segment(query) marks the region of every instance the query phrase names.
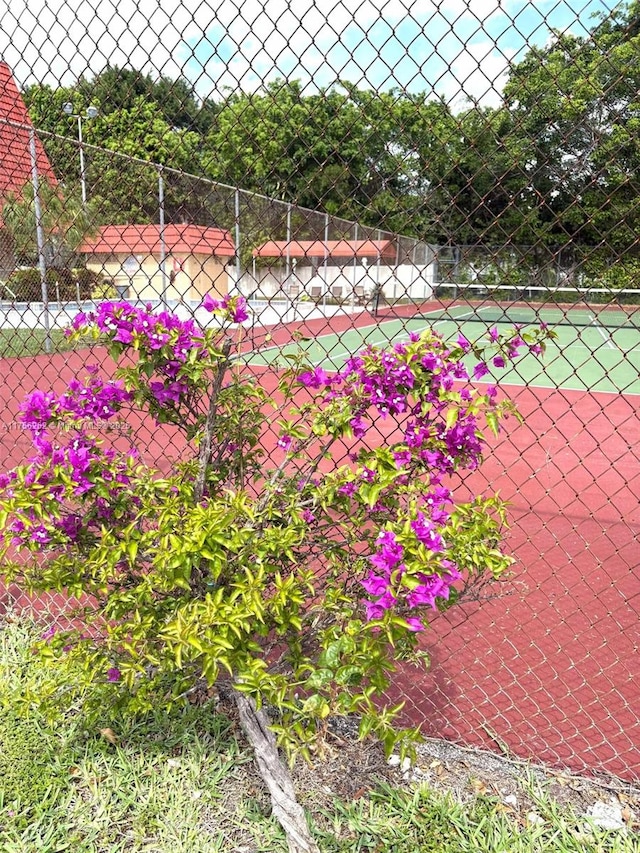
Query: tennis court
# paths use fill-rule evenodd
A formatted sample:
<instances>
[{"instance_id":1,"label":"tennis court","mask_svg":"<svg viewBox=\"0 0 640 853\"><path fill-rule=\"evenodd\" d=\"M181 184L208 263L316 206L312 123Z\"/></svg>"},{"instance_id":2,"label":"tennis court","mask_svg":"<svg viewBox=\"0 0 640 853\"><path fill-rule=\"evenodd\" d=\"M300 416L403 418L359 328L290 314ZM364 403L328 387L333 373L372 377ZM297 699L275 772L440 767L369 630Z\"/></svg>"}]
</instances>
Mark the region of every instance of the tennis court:
<instances>
[{"instance_id":1,"label":"tennis court","mask_svg":"<svg viewBox=\"0 0 640 853\"><path fill-rule=\"evenodd\" d=\"M400 671L395 683L398 701L407 700L405 723L422 726L424 734L462 740L465 744L490 747L489 727L518 755L586 771L595 764L607 772L624 774L637 765L638 720L633 710L637 705L637 604L640 594L636 555L640 524L640 461L637 454L638 426L635 397L618 393L603 404L590 392L551 389L553 362L562 358L568 382L575 368L586 382L597 382L596 372L579 365L587 359L600 360L611 349L602 331L627 355L616 360L617 371L637 356L640 342L634 329L583 327L557 325L561 340L552 346L543 361L532 358L534 382L524 387L524 361L510 374L521 386L510 393L525 421L506 420L499 438L488 437L493 448L482 467L465 479L465 486L477 494L499 490L507 504L511 527L505 545L516 558L515 574L503 596L439 617L426 639L434 664L428 672ZM495 320L487 309L476 319L464 315L469 307L449 306L446 318L442 308L433 303L408 322L391 313L376 322L369 314L315 319L306 325L280 324L267 332L293 352L292 333L298 330L313 340L303 341L311 358L334 369L367 340L378 343L405 338L409 329L434 328L447 337L480 335ZM32 452L29 434L13 428L19 416L18 403L33 388L51 388L60 394L72 379L85 374L87 350L3 360L4 382L0 384L0 458L5 468L21 463ZM165 472L185 452L179 430L137 416L130 424L144 451L145 461ZM268 394L277 394L277 371L258 366L276 362L280 349L258 351L254 338L248 338L257 379ZM4 600L22 608L31 604L18 589L0 590L0 610ZM268 427L263 438L269 459L276 446L277 431ZM103 350L91 353L109 375L115 367ZM59 599L40 599L41 613L62 610ZM561 353L565 338L575 346ZM640 394L635 368L632 386ZM549 311L538 317L553 323ZM510 310L511 323L522 321ZM300 403L309 398L301 388Z\"/></svg>"},{"instance_id":2,"label":"tennis court","mask_svg":"<svg viewBox=\"0 0 640 853\"><path fill-rule=\"evenodd\" d=\"M367 345L381 346L406 340L410 332L419 333L431 328L447 340L455 340L460 332L470 341L477 341L494 325L504 332L516 325L545 323L556 332L557 338L549 342L544 356L525 355L508 369L494 369L493 377L503 383L553 389L560 387L573 390L586 390L613 393L640 394L640 327L634 324L635 316L623 310L594 312L584 308L574 308L484 305L462 304L445 308L436 307L410 317L387 319L336 333L329 332L283 346L263 348L246 355L252 365L285 365L289 363L287 357L304 350L310 363L330 371L340 369L348 358Z\"/></svg>"}]
</instances>

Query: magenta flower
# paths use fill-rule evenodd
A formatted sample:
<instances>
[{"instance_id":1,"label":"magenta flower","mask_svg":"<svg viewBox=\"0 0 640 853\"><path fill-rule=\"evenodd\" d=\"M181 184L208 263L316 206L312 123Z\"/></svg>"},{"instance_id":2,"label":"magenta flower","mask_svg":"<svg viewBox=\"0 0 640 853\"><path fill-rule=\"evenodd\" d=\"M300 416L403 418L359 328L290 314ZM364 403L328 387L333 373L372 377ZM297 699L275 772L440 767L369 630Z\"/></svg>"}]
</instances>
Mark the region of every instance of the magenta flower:
<instances>
[{"instance_id":1,"label":"magenta flower","mask_svg":"<svg viewBox=\"0 0 640 853\"><path fill-rule=\"evenodd\" d=\"M240 323L248 319L247 303L243 296L237 296L233 297L227 294L222 300L213 299L210 294L206 294L203 300L202 304L205 309L211 312L216 312L223 311L228 319L235 323Z\"/></svg>"},{"instance_id":2,"label":"magenta flower","mask_svg":"<svg viewBox=\"0 0 640 853\"><path fill-rule=\"evenodd\" d=\"M452 375L456 378L465 380L469 378L468 373L466 368L462 362L456 362L452 368Z\"/></svg>"},{"instance_id":3,"label":"magenta flower","mask_svg":"<svg viewBox=\"0 0 640 853\"><path fill-rule=\"evenodd\" d=\"M107 681L114 683L120 681L121 677L121 671L116 667L110 667L107 672Z\"/></svg>"},{"instance_id":4,"label":"magenta flower","mask_svg":"<svg viewBox=\"0 0 640 853\"><path fill-rule=\"evenodd\" d=\"M459 334L457 341L458 346L463 350L463 352L467 353L471 350L471 345L464 335Z\"/></svg>"},{"instance_id":5,"label":"magenta flower","mask_svg":"<svg viewBox=\"0 0 640 853\"><path fill-rule=\"evenodd\" d=\"M428 576L424 575L420 576L423 582L413 589L407 596L406 600L408 605L413 608L416 607L429 606L436 610L436 598L448 598L450 584L443 578L436 574Z\"/></svg>"},{"instance_id":6,"label":"magenta flower","mask_svg":"<svg viewBox=\"0 0 640 853\"><path fill-rule=\"evenodd\" d=\"M53 451L53 446L49 440L45 437L47 433L41 432L35 432L33 439L33 444L38 451L43 457L50 456Z\"/></svg>"},{"instance_id":7,"label":"magenta flower","mask_svg":"<svg viewBox=\"0 0 640 853\"><path fill-rule=\"evenodd\" d=\"M369 621L382 618L385 612L395 605L397 603L397 599L388 589L381 597L374 602L369 601L365 601L366 620Z\"/></svg>"},{"instance_id":8,"label":"magenta flower","mask_svg":"<svg viewBox=\"0 0 640 853\"><path fill-rule=\"evenodd\" d=\"M337 489L338 493L350 496L354 495L357 489L356 482L351 481L344 484Z\"/></svg>"},{"instance_id":9,"label":"magenta flower","mask_svg":"<svg viewBox=\"0 0 640 853\"><path fill-rule=\"evenodd\" d=\"M126 391L120 381L112 380L105 382L97 376L92 375L83 382L74 379L69 383L68 391L59 398L57 404L60 411L75 415L79 418L100 419L107 420L119 411L124 403L132 400L132 394Z\"/></svg>"},{"instance_id":10,"label":"magenta flower","mask_svg":"<svg viewBox=\"0 0 640 853\"><path fill-rule=\"evenodd\" d=\"M115 335L113 336L113 340L122 343L127 344L131 343L133 339L133 335L131 331L123 326L120 326L117 330Z\"/></svg>"},{"instance_id":11,"label":"magenta flower","mask_svg":"<svg viewBox=\"0 0 640 853\"><path fill-rule=\"evenodd\" d=\"M375 596L380 596L385 593L389 585L389 579L370 572L367 578L360 582L361 584L368 593Z\"/></svg>"},{"instance_id":12,"label":"magenta flower","mask_svg":"<svg viewBox=\"0 0 640 853\"><path fill-rule=\"evenodd\" d=\"M406 450L407 451L394 451L393 456L398 468L403 468L407 467L411 464L412 458L410 451Z\"/></svg>"},{"instance_id":13,"label":"magenta flower","mask_svg":"<svg viewBox=\"0 0 640 853\"><path fill-rule=\"evenodd\" d=\"M76 541L78 538L82 528L82 517L76 514L72 514L59 521L56 526L72 541Z\"/></svg>"},{"instance_id":14,"label":"magenta flower","mask_svg":"<svg viewBox=\"0 0 640 853\"><path fill-rule=\"evenodd\" d=\"M474 368L473 375L473 379L477 380L481 379L489 373L489 369L484 362L479 362Z\"/></svg>"},{"instance_id":15,"label":"magenta flower","mask_svg":"<svg viewBox=\"0 0 640 853\"><path fill-rule=\"evenodd\" d=\"M186 392L187 388L186 384L178 381L167 383L156 381L149 383L149 389L159 404L164 406L168 403L172 403L176 404L180 403L181 395Z\"/></svg>"},{"instance_id":16,"label":"magenta flower","mask_svg":"<svg viewBox=\"0 0 640 853\"><path fill-rule=\"evenodd\" d=\"M241 323L248 319L249 316L246 303L243 297L237 297L236 302L231 314L233 322L237 323Z\"/></svg>"},{"instance_id":17,"label":"magenta flower","mask_svg":"<svg viewBox=\"0 0 640 853\"><path fill-rule=\"evenodd\" d=\"M366 427L364 422L361 417L358 416L351 419L350 424L353 434L355 438L362 438L366 433Z\"/></svg>"},{"instance_id":18,"label":"magenta flower","mask_svg":"<svg viewBox=\"0 0 640 853\"><path fill-rule=\"evenodd\" d=\"M328 374L321 367L317 367L312 370L301 373L297 378L298 382L308 388L319 388L330 384L331 380Z\"/></svg>"},{"instance_id":19,"label":"magenta flower","mask_svg":"<svg viewBox=\"0 0 640 853\"><path fill-rule=\"evenodd\" d=\"M444 544L441 536L434 528L433 524L421 512L417 514L416 519L411 522L411 527L415 534L417 539L431 551L436 552L440 552L444 550Z\"/></svg>"},{"instance_id":20,"label":"magenta flower","mask_svg":"<svg viewBox=\"0 0 640 853\"><path fill-rule=\"evenodd\" d=\"M30 539L37 544L46 545L51 541L51 536L44 526L40 525L34 528L33 528L30 534Z\"/></svg>"},{"instance_id":21,"label":"magenta flower","mask_svg":"<svg viewBox=\"0 0 640 853\"><path fill-rule=\"evenodd\" d=\"M23 413L22 422L32 425L31 430L42 430L49 421L53 415L56 407L57 401L56 395L52 392L43 392L36 389L26 397L20 407Z\"/></svg>"},{"instance_id":22,"label":"magenta flower","mask_svg":"<svg viewBox=\"0 0 640 853\"><path fill-rule=\"evenodd\" d=\"M221 302L212 298L210 294L207 293L203 299L202 305L207 311L212 312L219 310L221 306Z\"/></svg>"},{"instance_id":23,"label":"magenta flower","mask_svg":"<svg viewBox=\"0 0 640 853\"><path fill-rule=\"evenodd\" d=\"M377 544L378 552L367 559L378 569L384 573L388 574L396 568L403 558L404 554L404 547L397 541L395 533L391 531L384 531L378 535Z\"/></svg>"}]
</instances>

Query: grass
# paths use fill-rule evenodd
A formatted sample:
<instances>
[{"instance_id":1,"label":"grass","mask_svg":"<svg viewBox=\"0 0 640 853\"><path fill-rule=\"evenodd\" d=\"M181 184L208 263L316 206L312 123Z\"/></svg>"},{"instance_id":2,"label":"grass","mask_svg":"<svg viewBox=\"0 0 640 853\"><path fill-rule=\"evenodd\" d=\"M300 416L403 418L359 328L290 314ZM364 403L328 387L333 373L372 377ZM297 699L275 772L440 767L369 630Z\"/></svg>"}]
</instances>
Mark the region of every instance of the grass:
<instances>
[{"instance_id":1,"label":"grass","mask_svg":"<svg viewBox=\"0 0 640 853\"><path fill-rule=\"evenodd\" d=\"M0 853L253 853L285 853L287 847L278 824L270 817L268 802L247 751L236 739L232 721L210 707L189 707L170 716L158 713L139 720L110 721L109 731L85 731L80 720L70 715L51 728L34 709L26 718L6 709L0 727ZM563 810L532 783L528 793L542 822L532 826L494 798L479 795L466 805L424 786L402 789L383 784L352 802L316 799L306 790L314 832L323 853L535 853L640 853L640 838L627 831L607 832L588 825L584 818ZM12 621L0 626L0 701L25 683L37 684L46 665L30 652L34 631L27 625Z\"/></svg>"},{"instance_id":2,"label":"grass","mask_svg":"<svg viewBox=\"0 0 640 853\"><path fill-rule=\"evenodd\" d=\"M412 790L395 789L384 785L370 793L367 799L348 804L336 804L332 824L333 838L327 837L324 850L334 853L415 853L535 853L637 853L640 849L640 838L625 834L599 830L582 818L560 809L539 790L535 795L538 815L542 822L534 827L516 819L509 809L494 798L478 796L472 804L463 804L450 797L435 793L426 786L419 786Z\"/></svg>"},{"instance_id":3,"label":"grass","mask_svg":"<svg viewBox=\"0 0 640 853\"><path fill-rule=\"evenodd\" d=\"M0 329L0 358L33 356L46 352L46 332L42 329L36 329L19 328L15 329ZM50 334L53 352L68 351L71 347L62 329L51 329Z\"/></svg>"}]
</instances>

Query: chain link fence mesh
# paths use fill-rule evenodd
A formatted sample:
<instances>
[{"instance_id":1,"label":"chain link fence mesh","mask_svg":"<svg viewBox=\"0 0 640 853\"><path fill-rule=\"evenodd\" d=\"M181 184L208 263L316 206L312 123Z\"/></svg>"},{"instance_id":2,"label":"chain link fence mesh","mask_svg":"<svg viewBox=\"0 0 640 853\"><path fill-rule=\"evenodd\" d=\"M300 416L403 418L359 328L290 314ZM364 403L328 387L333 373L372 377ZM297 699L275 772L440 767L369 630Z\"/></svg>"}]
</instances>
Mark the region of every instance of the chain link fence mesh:
<instances>
[{"instance_id":1,"label":"chain link fence mesh","mask_svg":"<svg viewBox=\"0 0 640 853\"><path fill-rule=\"evenodd\" d=\"M517 559L514 580L498 595L437 617L426 643L433 657L430 672L397 679L406 719L427 733L569 768L637 780L639 734L637 664L640 597L636 536L639 528L640 260L638 253L640 166L640 6L602 2L385 4L315 2L166 3L22 1L0 6L0 371L0 459L4 470L26 459L31 443L19 424L19 402L32 388L62 388L91 361L109 362L101 349L68 350L63 332L77 312L111 297L168 307L201 320L203 295L241 292L249 300L250 318L237 332L244 359L268 390L300 334L314 343L317 363L334 370L365 340L383 341L430 324L447 335L477 336L495 323L547 322L559 332L545 359L520 361L502 380L525 418L523 425L508 425L472 486L498 490L510 505L509 549ZM176 430L133 419L125 425L148 461L165 470L184 450ZM58 595L31 601L15 587L4 585L0 597L3 610L32 609L49 622L64 618L70 604Z\"/></svg>"}]
</instances>

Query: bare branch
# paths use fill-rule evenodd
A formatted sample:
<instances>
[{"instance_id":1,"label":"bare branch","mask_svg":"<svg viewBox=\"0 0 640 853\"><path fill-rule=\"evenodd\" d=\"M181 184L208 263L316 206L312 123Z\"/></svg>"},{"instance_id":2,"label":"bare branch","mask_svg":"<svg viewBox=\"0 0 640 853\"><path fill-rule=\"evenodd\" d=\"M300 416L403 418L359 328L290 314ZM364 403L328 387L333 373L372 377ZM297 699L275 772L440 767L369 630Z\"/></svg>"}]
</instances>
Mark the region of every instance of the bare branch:
<instances>
[{"instance_id":1,"label":"bare branch","mask_svg":"<svg viewBox=\"0 0 640 853\"><path fill-rule=\"evenodd\" d=\"M197 504L202 500L213 440L213 433L216 421L218 399L225 373L229 365L229 354L232 342L229 338L223 346L222 355L212 387L207 416L200 446L198 470L194 486L194 499Z\"/></svg>"}]
</instances>

